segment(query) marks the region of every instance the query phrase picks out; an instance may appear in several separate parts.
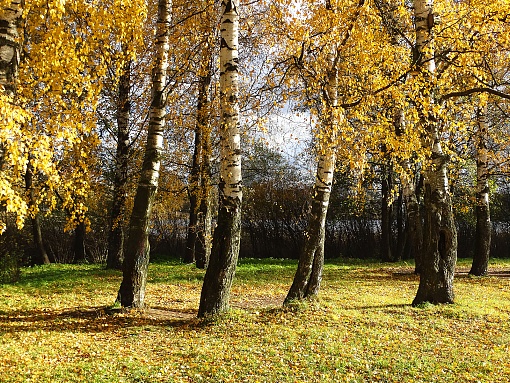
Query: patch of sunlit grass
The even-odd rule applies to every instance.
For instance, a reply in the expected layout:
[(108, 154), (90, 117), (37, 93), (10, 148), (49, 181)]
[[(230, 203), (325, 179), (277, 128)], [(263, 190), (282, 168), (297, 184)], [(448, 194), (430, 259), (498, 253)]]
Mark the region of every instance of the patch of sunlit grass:
[(371, 382), (506, 382), (510, 373), (509, 347), (510, 335), (510, 261), (497, 261), (491, 269), (496, 275), (482, 278), (467, 277), (468, 263), (461, 262), (455, 284), (456, 305), (410, 307), (419, 279), (412, 272), (412, 265), (338, 260), (327, 263), (319, 300), (286, 308), (280, 307), (295, 272), (296, 262), (280, 260), (241, 260), (231, 295), (232, 311), (220, 317), (199, 321), (196, 316), (204, 271), (176, 262), (151, 264), (145, 311), (126, 311), (113, 306), (121, 277), (119, 272), (105, 270), (96, 265), (53, 265), (23, 269), (21, 282), (0, 287), (0, 382)]

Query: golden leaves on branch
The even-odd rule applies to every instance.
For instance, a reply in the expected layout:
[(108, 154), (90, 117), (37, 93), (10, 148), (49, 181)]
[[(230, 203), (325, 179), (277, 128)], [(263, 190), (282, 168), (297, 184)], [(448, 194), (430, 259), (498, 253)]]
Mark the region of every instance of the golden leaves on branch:
[[(113, 61), (120, 58), (121, 63), (135, 59), (143, 44), (143, 29), (147, 15), (146, 2), (141, 0), (130, 1), (120, 0), (100, 1), (26, 0), (23, 15), (23, 30), (18, 33), (24, 37), (16, 98), (13, 102), (0, 98), (0, 109), (5, 112), (0, 123), (0, 140), (4, 145), (6, 160), (2, 169), (2, 183), (0, 187), (0, 202), (17, 215), (18, 226), (22, 226), (27, 213), (23, 180), (29, 159), (37, 181), (42, 185), (35, 186), (37, 203), (44, 203), (51, 210), (55, 205), (55, 195), (51, 192), (58, 189), (66, 209), (70, 209), (70, 222), (76, 222), (75, 217), (83, 217), (86, 210), (83, 206), (90, 175), (89, 166), (91, 157), (88, 153), (98, 144), (93, 132), (97, 125), (95, 112), (107, 72)], [(68, 203), (69, 195), (79, 197), (80, 202), (72, 204)], [(80, 155), (69, 161), (66, 157), (77, 150)], [(32, 215), (38, 211), (37, 207), (32, 207)], [(125, 47), (120, 53), (118, 46)], [(70, 166), (74, 170), (66, 171)], [(87, 146), (81, 145), (86, 140)]]

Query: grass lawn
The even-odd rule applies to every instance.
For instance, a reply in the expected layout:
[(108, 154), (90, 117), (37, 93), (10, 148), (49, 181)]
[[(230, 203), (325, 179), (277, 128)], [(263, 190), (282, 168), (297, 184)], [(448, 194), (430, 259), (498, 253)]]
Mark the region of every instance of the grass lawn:
[(22, 280), (14, 285), (0, 285), (0, 382), (362, 382), (510, 382), (510, 261), (495, 261), (491, 266), (494, 276), (473, 279), (466, 275), (467, 262), (460, 263), (455, 285), (456, 305), (410, 307), (419, 283), (409, 264), (362, 263), (358, 261), (338, 260), (327, 262), (319, 301), (286, 309), (281, 306), (296, 267), (296, 262), (276, 260), (241, 260), (231, 298), (232, 310), (225, 316), (207, 321), (196, 319), (203, 272), (175, 262), (151, 264), (146, 298), (148, 310), (126, 312), (112, 307), (121, 278), (121, 273), (103, 270), (99, 265), (53, 265), (22, 269)]

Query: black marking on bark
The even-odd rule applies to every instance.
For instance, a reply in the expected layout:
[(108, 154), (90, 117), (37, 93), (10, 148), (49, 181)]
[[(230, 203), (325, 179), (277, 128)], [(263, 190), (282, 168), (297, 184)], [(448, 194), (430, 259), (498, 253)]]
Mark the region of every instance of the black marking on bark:
[(427, 26), (429, 30), (431, 30), (435, 24), (434, 15), (433, 13), (429, 13), (427, 17)]
[(229, 0), (225, 2), (225, 9), (224, 13), (230, 13), (234, 11), (235, 12), (237, 12), (235, 4), (232, 0)]
[(236, 72), (238, 71), (238, 67), (237, 63), (233, 63), (235, 64), (229, 62), (225, 64), (225, 72)]

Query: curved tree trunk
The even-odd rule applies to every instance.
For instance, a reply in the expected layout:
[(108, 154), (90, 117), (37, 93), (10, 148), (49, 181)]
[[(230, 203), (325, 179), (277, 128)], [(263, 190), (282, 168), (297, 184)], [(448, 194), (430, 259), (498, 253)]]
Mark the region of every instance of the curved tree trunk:
[(157, 36), (155, 62), (152, 78), (152, 85), (149, 127), (144, 158), (129, 226), (130, 227), (123, 269), (123, 279), (118, 294), (118, 299), (123, 307), (143, 308), (144, 304), (145, 292), (149, 259), (149, 244), (148, 240), (150, 220), (154, 198), (158, 187), (159, 173), (163, 143), (163, 133), (165, 126), (165, 98), (166, 73), (168, 65), (169, 45), (169, 27), (171, 20), (171, 8), (172, 4), (170, 0), (159, 0), (158, 7)]
[(487, 139), (487, 118), (486, 114), (478, 110), (478, 129), (476, 137), (476, 147), (477, 151), (476, 156), (477, 163), (476, 206), (476, 226), (475, 249), (472, 266), (469, 274), (477, 276), (482, 276), (487, 274), (489, 261), (491, 241), (491, 232), (492, 230), (490, 217), (489, 194), (489, 186), (488, 179), (489, 175), (488, 166)]
[(238, 77), (238, 41), (239, 23), (238, 0), (222, 0), (220, 68), (220, 93), (221, 113), (220, 136), (220, 160), (219, 209), (209, 265), (206, 272), (202, 288), (198, 317), (202, 317), (219, 313), (228, 310), (230, 292), (236, 268), (240, 245), (241, 229), (241, 215), (242, 193), (240, 129), (239, 130)]
[(326, 109), (323, 116), (323, 134), (326, 138), (327, 142), (319, 142), (319, 155), (313, 195), (311, 214), (305, 234), (305, 244), (298, 262), (298, 267), (291, 286), (284, 302), (285, 306), (295, 300), (300, 300), (314, 297), (318, 294), (322, 277), (324, 260), (325, 224), (333, 182), (336, 159), (336, 134), (338, 122), (338, 72), (334, 63), (335, 59), (332, 54), (330, 58), (332, 66), (329, 70), (325, 101)]
[(317, 295), (322, 277), (322, 271), (324, 259), (325, 223), (332, 187), (336, 158), (335, 151), (336, 147), (332, 144), (326, 153), (320, 155), (318, 163), (316, 179), (313, 194), (312, 209), (305, 235), (306, 241), (302, 252), (299, 259), (298, 266), (293, 282), (285, 300), (285, 305), (294, 300), (299, 300)]
[(115, 162), (115, 170), (113, 200), (111, 212), (111, 224), (108, 239), (107, 269), (120, 269), (121, 271), (124, 257), (124, 219), (127, 197), (128, 168), (129, 156), (129, 129), (130, 107), (130, 72), (131, 62), (128, 61), (125, 65), (118, 86), (117, 117), (117, 144)]
[[(453, 303), (454, 299), (453, 286), (454, 271), (457, 257), (457, 234), (453, 215), (451, 195), (449, 189), (447, 170), (448, 159), (442, 149), (438, 122), (431, 107), (434, 103), (433, 90), (431, 84), (429, 89), (424, 89), (422, 93), (423, 100), (419, 100), (419, 113), (424, 130), (423, 145), (431, 150), (430, 163), (424, 172), (424, 227), (422, 265), (420, 272), (420, 283), (413, 305), (417, 305), (426, 302), (435, 303)], [(434, 14), (431, 0), (415, 0), (414, 5), (416, 32), (416, 48), (418, 55), (417, 66), (425, 78), (432, 79), (435, 74), (435, 68), (432, 33)]]

